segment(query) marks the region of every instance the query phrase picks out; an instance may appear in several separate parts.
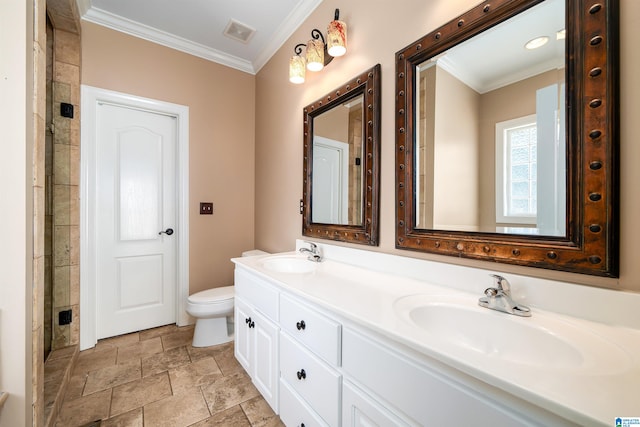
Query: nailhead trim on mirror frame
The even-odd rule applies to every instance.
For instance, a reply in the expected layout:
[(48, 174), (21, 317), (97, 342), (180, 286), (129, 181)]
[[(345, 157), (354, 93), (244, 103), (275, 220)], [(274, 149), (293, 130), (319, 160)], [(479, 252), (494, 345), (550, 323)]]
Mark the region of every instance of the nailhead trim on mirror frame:
[[(303, 218), (302, 235), (310, 237), (377, 246), (379, 229), (378, 221), (379, 213), (380, 171), (379, 161), (380, 153), (380, 116), (381, 112), (380, 95), (380, 75), (381, 65), (377, 64), (320, 99), (303, 108), (303, 201), (302, 210)], [(363, 155), (361, 166), (363, 173), (363, 218), (362, 225), (345, 225), (313, 223), (311, 218), (313, 133), (313, 118), (330, 109), (360, 94), (364, 96), (363, 105)]]
[(406, 47), (396, 54), (396, 248), (403, 249), (609, 277), (618, 277), (618, 233), (619, 177), (618, 140), (618, 0), (566, 0), (567, 44), (566, 56), (567, 88), (567, 151), (568, 155), (567, 206), (567, 237), (527, 236), (507, 234), (427, 230), (415, 228), (413, 144), (414, 90), (413, 83), (416, 65), (472, 36), (536, 4), (542, 0), (497, 0), (486, 1)]

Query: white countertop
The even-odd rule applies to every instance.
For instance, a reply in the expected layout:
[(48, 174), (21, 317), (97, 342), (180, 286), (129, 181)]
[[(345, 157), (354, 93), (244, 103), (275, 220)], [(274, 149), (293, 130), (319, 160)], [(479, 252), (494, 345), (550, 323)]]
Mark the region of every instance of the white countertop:
[(576, 331), (575, 339), (597, 353), (594, 360), (581, 367), (565, 366), (544, 366), (511, 361), (503, 364), (501, 359), (470, 351), (432, 337), (421, 328), (416, 326), (398, 311), (397, 301), (404, 297), (419, 294), (440, 298), (451, 298), (476, 306), (481, 293), (473, 293), (436, 285), (404, 275), (375, 271), (325, 258), (312, 273), (285, 273), (266, 270), (261, 263), (271, 255), (254, 257), (236, 258), (232, 260), (238, 267), (248, 269), (292, 293), (297, 294), (347, 319), (522, 399), (576, 423), (586, 425), (613, 425), (616, 417), (640, 417), (640, 330), (630, 327), (611, 325), (548, 311), (532, 306), (532, 318), (521, 318), (483, 308), (488, 316), (508, 316), (503, 320), (511, 322), (534, 322), (537, 327), (544, 329), (546, 324), (561, 325), (567, 332)]

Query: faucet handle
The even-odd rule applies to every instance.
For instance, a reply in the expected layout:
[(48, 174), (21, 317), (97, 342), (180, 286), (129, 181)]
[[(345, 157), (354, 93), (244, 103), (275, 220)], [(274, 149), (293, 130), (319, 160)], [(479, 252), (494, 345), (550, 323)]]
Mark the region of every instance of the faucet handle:
[(510, 290), (510, 285), (507, 279), (500, 275), (496, 274), (491, 274), (495, 281), (495, 287), (498, 291), (502, 291), (507, 294), (509, 294)]
[(490, 287), (486, 289), (485, 289), (484, 293), (487, 297), (491, 298), (497, 296), (498, 290), (495, 288)]

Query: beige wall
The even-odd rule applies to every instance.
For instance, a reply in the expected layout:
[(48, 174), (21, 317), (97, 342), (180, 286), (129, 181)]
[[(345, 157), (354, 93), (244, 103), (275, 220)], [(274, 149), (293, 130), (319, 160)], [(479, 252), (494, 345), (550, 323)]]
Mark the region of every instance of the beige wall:
[(479, 139), (480, 95), (441, 67), (436, 67), (436, 75), (434, 153), (433, 161), (427, 167), (432, 165), (434, 172), (433, 228), (440, 229), (477, 231), (479, 223), (479, 197), (478, 193), (479, 159)]
[[(255, 76), (93, 24), (82, 22), (82, 84), (188, 106), (190, 122), (190, 169), (189, 184), (190, 200), (190, 293), (208, 288), (233, 284), (233, 265), (229, 260), (254, 247), (254, 180)], [(199, 202), (214, 202), (214, 215), (199, 215)]]
[(346, 108), (332, 108), (331, 110), (327, 111), (313, 119), (313, 128), (314, 136), (318, 136), (346, 143), (348, 143), (349, 119), (349, 110)]
[[(640, 292), (640, 266), (636, 242), (640, 240), (640, 227), (635, 220), (640, 208), (640, 194), (636, 189), (640, 176), (640, 169), (634, 165), (640, 157), (640, 144), (634, 143), (640, 131), (640, 123), (636, 118), (640, 112), (640, 82), (635, 75), (640, 66), (640, 58), (633, 43), (640, 38), (640, 2), (633, 0), (620, 0), (621, 22), (621, 94), (620, 101), (621, 127), (621, 236), (620, 279), (605, 279), (597, 277), (461, 259), (396, 250), (394, 245), (395, 199), (394, 107), (395, 101), (395, 53), (423, 35), (477, 4), (476, 0), (435, 0), (430, 2), (406, 0), (402, 5), (380, 2), (373, 7), (367, 0), (353, 0), (347, 4), (334, 0), (325, 0), (309, 17), (256, 76), (256, 246), (273, 251), (293, 250), (295, 238), (301, 238), (301, 218), (297, 210), (302, 191), (302, 108), (376, 63), (380, 63), (382, 72), (381, 179), (380, 247), (366, 249), (503, 271)], [(301, 86), (288, 83), (287, 65), (295, 44), (307, 39), (311, 28), (323, 28), (331, 18), (335, 8), (340, 8), (341, 17), (349, 26), (347, 55), (336, 59), (320, 73), (308, 73), (306, 82)]]

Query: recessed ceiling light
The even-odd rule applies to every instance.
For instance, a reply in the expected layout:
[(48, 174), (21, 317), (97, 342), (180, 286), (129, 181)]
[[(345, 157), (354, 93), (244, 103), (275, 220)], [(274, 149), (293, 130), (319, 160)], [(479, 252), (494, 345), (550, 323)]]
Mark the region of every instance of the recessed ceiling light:
[(525, 48), (531, 50), (536, 49), (541, 47), (547, 43), (549, 39), (547, 36), (543, 36), (532, 39), (525, 44)]
[(562, 30), (557, 31), (556, 36), (556, 40), (561, 40), (566, 38), (566, 29), (560, 29)]
[(239, 41), (243, 43), (248, 43), (251, 38), (256, 30), (246, 25), (232, 19), (229, 22), (225, 29), (223, 34), (226, 36)]

